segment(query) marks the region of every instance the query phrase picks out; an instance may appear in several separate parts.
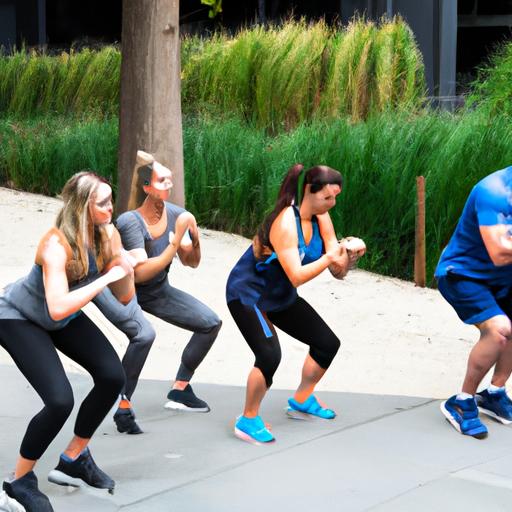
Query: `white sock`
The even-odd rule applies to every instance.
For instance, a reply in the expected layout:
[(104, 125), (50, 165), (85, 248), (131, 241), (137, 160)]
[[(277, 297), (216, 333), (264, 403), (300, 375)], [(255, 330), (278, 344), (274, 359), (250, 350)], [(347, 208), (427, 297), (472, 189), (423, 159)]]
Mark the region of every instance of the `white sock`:
[(474, 398), (474, 396), (470, 394), (465, 392), (460, 392), (462, 393), (457, 394), (457, 400), (465, 400), (470, 398)]
[(505, 390), (505, 386), (499, 387), (492, 384), (491, 383), (487, 389), (489, 393), (495, 393), (499, 391)]

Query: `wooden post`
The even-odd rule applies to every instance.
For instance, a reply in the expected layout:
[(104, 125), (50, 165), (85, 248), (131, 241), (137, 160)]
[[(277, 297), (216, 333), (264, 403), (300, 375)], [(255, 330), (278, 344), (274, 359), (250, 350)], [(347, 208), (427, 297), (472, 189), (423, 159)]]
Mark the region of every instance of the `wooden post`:
[(118, 193), (116, 208), (118, 214), (126, 210), (137, 150), (142, 150), (151, 154), (160, 162), (170, 168), (173, 173), (173, 188), (170, 200), (183, 207), (184, 200), (183, 152), (180, 95), (179, 0), (123, 0), (121, 85), (120, 106), (120, 139), (118, 173)]
[(416, 180), (417, 198), (416, 223), (415, 236), (415, 248), (414, 271), (414, 278), (416, 286), (425, 287), (426, 283), (426, 258), (425, 227), (425, 180), (424, 176), (418, 176)]

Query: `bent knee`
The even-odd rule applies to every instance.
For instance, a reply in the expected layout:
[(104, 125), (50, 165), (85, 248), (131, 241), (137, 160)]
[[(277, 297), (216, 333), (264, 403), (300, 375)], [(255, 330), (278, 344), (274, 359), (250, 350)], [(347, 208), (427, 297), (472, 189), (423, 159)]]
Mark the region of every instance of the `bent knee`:
[(215, 338), (219, 331), (222, 325), (222, 320), (215, 314), (212, 316), (204, 319), (203, 325), (196, 331), (205, 334), (210, 334)]
[(480, 325), (482, 336), (489, 337), (493, 341), (501, 345), (505, 345), (508, 341), (512, 341), (512, 325), (510, 319), (502, 315), (491, 318)]
[(317, 346), (311, 346), (310, 351), (311, 356), (321, 367), (325, 369), (329, 367), (337, 353), (341, 345), (340, 340), (334, 335), (323, 339), (321, 343)]
[(72, 411), (74, 406), (74, 399), (72, 393), (61, 394), (60, 395), (51, 397), (50, 399), (45, 401), (45, 406), (47, 410), (52, 416), (60, 418), (64, 421), (68, 418)]
[(152, 326), (148, 325), (138, 332), (137, 335), (130, 340), (130, 343), (135, 343), (140, 344), (146, 346), (151, 346), (156, 338), (156, 332)]
[(124, 388), (125, 382), (125, 373), (121, 364), (118, 369), (103, 374), (94, 378), (95, 386), (100, 387), (104, 390), (114, 393), (118, 393)]
[(255, 367), (259, 369), (262, 373), (265, 379), (268, 389), (272, 384), (274, 375), (280, 363), (281, 358), (280, 354), (267, 354), (263, 356), (261, 354), (256, 358)]

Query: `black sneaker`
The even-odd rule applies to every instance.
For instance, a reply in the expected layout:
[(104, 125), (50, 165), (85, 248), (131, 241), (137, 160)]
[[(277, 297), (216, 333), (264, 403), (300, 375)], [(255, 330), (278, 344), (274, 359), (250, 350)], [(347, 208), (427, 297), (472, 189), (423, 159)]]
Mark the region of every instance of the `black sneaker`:
[(164, 406), (165, 408), (175, 410), (191, 412), (209, 412), (210, 408), (206, 402), (198, 398), (194, 393), (189, 383), (184, 390), (171, 389), (167, 396), (169, 400)]
[(48, 480), (53, 483), (75, 487), (80, 487), (84, 484), (101, 489), (108, 489), (110, 495), (114, 493), (115, 482), (104, 472), (97, 466), (92, 457), (87, 447), (76, 460), (69, 462), (60, 457), (57, 467), (48, 474)]
[[(23, 506), (26, 512), (53, 512), (53, 509), (47, 496), (38, 489), (38, 481), (36, 475), (31, 471), (20, 478), (10, 481), (3, 481), (3, 489), (8, 496)], [(10, 510), (21, 510), (21, 508), (16, 508), (14, 503)]]
[(116, 412), (113, 417), (115, 423), (117, 427), (118, 432), (130, 434), (134, 435), (143, 433), (143, 430), (139, 426), (135, 420), (135, 415), (132, 409), (118, 408)]

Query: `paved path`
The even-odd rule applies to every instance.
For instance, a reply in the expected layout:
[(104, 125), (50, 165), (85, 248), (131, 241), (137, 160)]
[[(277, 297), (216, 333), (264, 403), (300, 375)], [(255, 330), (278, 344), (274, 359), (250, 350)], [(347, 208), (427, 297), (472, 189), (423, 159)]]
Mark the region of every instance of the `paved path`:
[[(298, 421), (287, 418), (283, 411), (289, 391), (274, 390), (265, 401), (263, 417), (272, 424), (277, 441), (270, 446), (256, 447), (240, 441), (232, 435), (232, 422), (243, 399), (244, 389), (236, 386), (196, 385), (197, 389), (213, 406), (210, 414), (179, 414), (162, 409), (168, 385), (164, 382), (144, 380), (139, 389), (138, 417), (146, 433), (139, 436), (119, 435), (108, 416), (90, 445), (96, 460), (118, 483), (113, 497), (102, 491), (78, 490), (71, 492), (45, 481), (45, 475), (56, 463), (59, 453), (72, 433), (72, 421), (68, 422), (38, 465), (42, 491), (50, 496), (57, 512), (164, 511), (198, 512), (307, 511), (324, 508), (336, 511), (461, 511), (466, 510), (509, 511), (512, 497), (512, 432), (509, 428), (488, 420), (490, 437), (480, 441), (458, 435), (439, 414), (439, 401), (421, 398), (340, 393), (324, 393), (324, 398), (340, 415), (333, 421)], [(0, 471), (4, 474), (11, 470), (14, 453), (28, 418), (40, 405), (39, 399), (13, 366), (1, 366), (0, 371), (3, 385), (0, 392), (2, 432), (0, 440)], [(77, 403), (91, 386), (89, 379), (81, 375), (70, 375)]]

